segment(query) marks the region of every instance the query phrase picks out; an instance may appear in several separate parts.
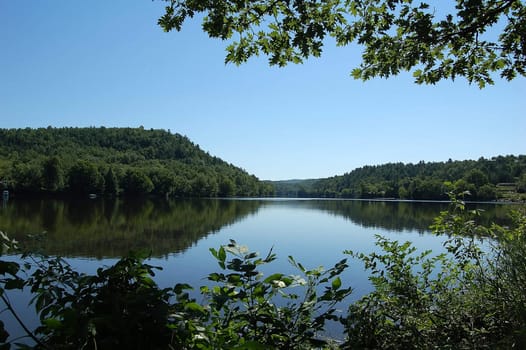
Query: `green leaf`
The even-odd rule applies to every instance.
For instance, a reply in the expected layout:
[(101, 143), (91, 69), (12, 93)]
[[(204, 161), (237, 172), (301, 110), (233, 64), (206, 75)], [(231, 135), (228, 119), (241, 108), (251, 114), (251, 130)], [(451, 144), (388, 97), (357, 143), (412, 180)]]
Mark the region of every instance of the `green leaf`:
[(62, 323), (58, 320), (54, 318), (49, 318), (42, 321), (42, 322), (46, 327), (50, 329), (55, 330), (62, 328)]
[(193, 302), (189, 303), (188, 302), (185, 306), (185, 309), (191, 311), (201, 313), (205, 313), (205, 311), (203, 307), (197, 303)]
[(228, 277), (227, 278), (229, 283), (237, 285), (241, 280), (241, 275), (239, 274), (230, 274), (226, 276)]
[(18, 272), (20, 267), (18, 263), (12, 262), (0, 261), (0, 274), (5, 275), (5, 274), (9, 274), (14, 276)]
[(275, 273), (267, 277), (263, 282), (266, 283), (270, 283), (275, 280), (281, 280), (283, 274), (279, 273)]
[(219, 261), (224, 262), (225, 262), (226, 258), (226, 252), (223, 246), (222, 245), (218, 252), (218, 257)]
[(153, 279), (149, 277), (143, 277), (141, 281), (142, 281), (142, 283), (150, 287), (156, 286), (155, 285), (155, 283)]
[(20, 279), (10, 279), (5, 283), (4, 287), (6, 290), (21, 289), (19, 290), (23, 289), (25, 283), (24, 280)]
[(332, 282), (332, 289), (335, 290), (339, 289), (340, 288), (342, 283), (341, 284), (341, 280), (340, 277), (335, 278)]
[(216, 249), (214, 248), (209, 248), (209, 250), (213, 256), (217, 259), (218, 257), (218, 253)]
[(352, 70), (351, 75), (354, 79), (361, 79), (362, 77), (362, 70), (358, 68), (356, 68)]
[(289, 277), (284, 277), (284, 276), (280, 278), (281, 281), (285, 283), (286, 287), (287, 286), (291, 285), (294, 281), (295, 280)]
[(248, 259), (252, 259), (257, 257), (258, 255), (258, 253), (256, 252), (252, 252), (252, 253), (245, 255), (245, 257), (244, 258), (248, 260)]
[(194, 288), (190, 285), (185, 283), (177, 283), (174, 288), (174, 292), (177, 294), (179, 294), (186, 290), (191, 290)]
[(222, 274), (214, 273), (212, 273), (208, 275), (208, 280), (216, 282), (224, 280), (225, 276)]

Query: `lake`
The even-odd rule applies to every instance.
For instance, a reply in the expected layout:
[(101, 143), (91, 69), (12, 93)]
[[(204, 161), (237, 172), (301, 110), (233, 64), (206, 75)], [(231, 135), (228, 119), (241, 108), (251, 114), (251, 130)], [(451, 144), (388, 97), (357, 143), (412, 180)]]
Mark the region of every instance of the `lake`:
[[(412, 241), (417, 248), (442, 252), (443, 237), (433, 235), (428, 228), (436, 216), (448, 207), (448, 202), (427, 202), (297, 199), (123, 199), (106, 200), (102, 199), (55, 200), (51, 199), (26, 199), (12, 198), (0, 208), (0, 229), (34, 251), (63, 256), (80, 271), (94, 273), (99, 266), (111, 264), (130, 251), (145, 251), (151, 253), (151, 264), (164, 267), (156, 277), (158, 283), (164, 287), (183, 281), (197, 287), (206, 283), (205, 279), (208, 274), (220, 269), (208, 250), (228, 243), (231, 238), (264, 256), (271, 247), (279, 258), (268, 267), (268, 272), (299, 273), (287, 262), (287, 256), (291, 255), (309, 269), (321, 266), (329, 267), (347, 256), (342, 253), (347, 249), (364, 253), (375, 251), (375, 234), (399, 241)], [(361, 264), (352, 264), (344, 276), (344, 285), (351, 285), (355, 290), (351, 299), (356, 299), (371, 289)], [(483, 223), (497, 222), (505, 224), (507, 214), (514, 205), (483, 203), (469, 206), (485, 210), (480, 219)], [(12, 296), (19, 309), (26, 309), (24, 296)], [(28, 241), (27, 234), (35, 237)]]

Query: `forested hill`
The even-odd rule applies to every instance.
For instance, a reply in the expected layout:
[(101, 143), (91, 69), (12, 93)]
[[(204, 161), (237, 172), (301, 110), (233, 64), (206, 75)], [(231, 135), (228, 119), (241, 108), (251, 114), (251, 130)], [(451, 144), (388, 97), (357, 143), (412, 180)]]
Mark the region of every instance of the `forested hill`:
[(49, 127), (36, 129), (0, 129), (0, 186), (6, 187), (16, 193), (53, 193), (125, 195), (154, 194), (193, 197), (240, 196), (263, 196), (272, 194), (272, 186), (262, 183), (254, 176), (239, 168), (205, 152), (186, 137), (163, 130), (146, 130), (142, 128), (53, 128)]
[(509, 155), (494, 157), (487, 159), (439, 162), (420, 162), (416, 164), (391, 163), (377, 166), (363, 166), (341, 176), (336, 176), (319, 180), (295, 181), (291, 183), (283, 182), (275, 184), (278, 196), (342, 198), (374, 198), (419, 199), (447, 199), (447, 192), (453, 191), (457, 192), (470, 191), (472, 200), (487, 200), (504, 199), (509, 200), (526, 199), (526, 155), (515, 156)]

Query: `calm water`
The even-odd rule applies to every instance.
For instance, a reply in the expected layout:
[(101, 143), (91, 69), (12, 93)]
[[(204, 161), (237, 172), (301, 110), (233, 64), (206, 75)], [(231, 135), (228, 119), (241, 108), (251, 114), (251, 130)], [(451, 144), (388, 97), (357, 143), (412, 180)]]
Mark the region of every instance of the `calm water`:
[[(170, 286), (178, 282), (186, 282), (197, 287), (205, 283), (206, 274), (219, 269), (209, 252), (210, 247), (216, 248), (232, 239), (264, 255), (272, 248), (279, 258), (268, 268), (268, 272), (298, 273), (287, 263), (287, 256), (291, 255), (308, 268), (321, 266), (329, 267), (344, 257), (343, 251), (347, 249), (362, 252), (374, 252), (375, 234), (402, 241), (411, 240), (419, 249), (431, 249), (438, 253), (444, 238), (433, 235), (428, 228), (440, 211), (448, 209), (445, 203), (360, 201), (340, 200), (254, 200), (207, 199), (197, 200), (78, 200), (74, 201), (56, 200), (23, 200), (14, 198), (0, 207), (0, 229), (30, 248), (47, 254), (64, 256), (81, 271), (92, 273), (100, 266), (111, 264), (131, 250), (151, 251), (153, 265), (163, 266), (163, 270), (156, 277), (160, 286)], [(345, 281), (355, 288), (354, 298), (358, 298), (369, 290), (368, 278), (360, 264), (354, 264), (345, 274)], [(511, 205), (472, 204), (486, 211), (480, 220), (487, 223), (493, 221), (504, 222)], [(26, 308), (24, 296), (12, 296), (20, 308)], [(27, 239), (28, 234), (40, 239)]]

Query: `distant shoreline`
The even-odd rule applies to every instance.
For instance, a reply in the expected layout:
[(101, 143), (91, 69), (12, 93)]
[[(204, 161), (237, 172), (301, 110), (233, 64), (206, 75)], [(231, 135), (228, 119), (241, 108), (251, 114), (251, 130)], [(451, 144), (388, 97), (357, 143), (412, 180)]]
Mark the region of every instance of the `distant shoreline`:
[[(166, 196), (152, 194), (135, 196), (127, 195), (112, 196), (98, 195), (93, 197), (89, 195), (79, 195), (67, 193), (16, 193), (10, 192), (8, 201), (16, 198), (25, 199), (48, 199), (71, 200), (111, 200), (122, 199), (126, 200), (133, 199), (157, 199), (180, 200), (210, 199), (225, 200), (251, 200), (274, 201), (346, 201), (369, 202), (389, 202), (412, 203), (451, 203), (451, 200), (419, 199), (380, 198), (337, 198), (315, 197), (271, 197), (251, 196), (239, 197), (235, 196), (229, 197), (204, 197)], [(514, 201), (498, 199), (499, 200), (488, 201), (464, 200), (465, 203), (484, 204), (525, 205), (526, 201)]]

